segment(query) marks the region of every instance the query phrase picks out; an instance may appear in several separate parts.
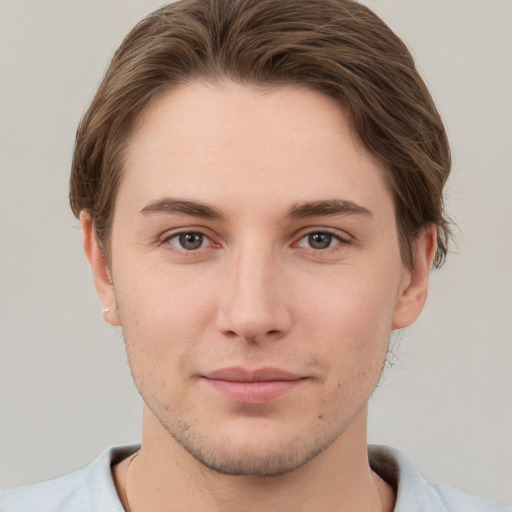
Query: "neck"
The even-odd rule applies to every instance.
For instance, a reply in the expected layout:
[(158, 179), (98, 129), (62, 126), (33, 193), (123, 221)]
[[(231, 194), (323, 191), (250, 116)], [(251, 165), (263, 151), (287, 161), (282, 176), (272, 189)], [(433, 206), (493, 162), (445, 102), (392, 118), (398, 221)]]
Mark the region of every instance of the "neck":
[(136, 458), (127, 459), (114, 468), (115, 482), (124, 507), (128, 512), (185, 510), (266, 512), (272, 510), (300, 512), (314, 510), (338, 512), (357, 510), (363, 512), (392, 511), (394, 496), (390, 487), (370, 470), (368, 461), (366, 439), (366, 422), (367, 412), (365, 408), (338, 439), (322, 453), (296, 470), (277, 476), (236, 476), (220, 474), (206, 467), (195, 459), (171, 438), (149, 411), (145, 411), (143, 440), (141, 449)]

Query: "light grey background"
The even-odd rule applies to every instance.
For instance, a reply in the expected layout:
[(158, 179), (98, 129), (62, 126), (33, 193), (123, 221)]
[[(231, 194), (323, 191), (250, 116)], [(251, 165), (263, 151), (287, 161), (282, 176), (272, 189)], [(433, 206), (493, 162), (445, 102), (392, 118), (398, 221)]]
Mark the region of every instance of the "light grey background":
[[(97, 86), (111, 56), (124, 34), (138, 19), (162, 3), (154, 0), (91, 0), (79, 2), (64, 0), (0, 0), (0, 237), (0, 489), (51, 477), (85, 465), (107, 445), (139, 440), (141, 404), (130, 378), (119, 332), (103, 323), (86, 260), (81, 253), (81, 235), (67, 204), (67, 186), (74, 131)], [(457, 247), (443, 270), (433, 273), (428, 307), (417, 325), (402, 335), (395, 366), (371, 402), (370, 441), (391, 444), (407, 453), (428, 478), (506, 502), (512, 502), (512, 175), (512, 4), (510, 0), (368, 0), (364, 3), (375, 9), (409, 45), (445, 119), (452, 144), (455, 165), (448, 187), (448, 209), (458, 224)]]

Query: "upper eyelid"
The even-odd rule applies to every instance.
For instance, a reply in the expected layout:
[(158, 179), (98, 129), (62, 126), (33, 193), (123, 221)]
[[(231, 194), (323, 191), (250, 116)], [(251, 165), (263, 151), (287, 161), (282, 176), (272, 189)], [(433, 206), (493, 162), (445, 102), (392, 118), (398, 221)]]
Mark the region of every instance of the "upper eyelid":
[(333, 236), (337, 238), (341, 241), (348, 242), (355, 240), (354, 236), (345, 231), (333, 228), (323, 227), (307, 227), (299, 230), (295, 237), (297, 241), (311, 234), (320, 233), (325, 233)]
[(298, 245), (306, 238), (312, 234), (321, 233), (326, 234), (330, 236), (335, 239), (337, 243), (330, 247), (319, 249), (311, 247), (303, 247), (304, 249), (311, 250), (316, 252), (321, 251), (319, 252), (324, 252), (337, 249), (341, 244), (341, 246), (353, 243), (350, 240), (343, 238), (333, 233), (326, 231), (312, 231), (301, 236), (293, 245)]
[(212, 240), (211, 230), (209, 230), (203, 227), (187, 227), (183, 228), (177, 228), (165, 231), (157, 237), (161, 241), (165, 241), (173, 238), (177, 236), (182, 234), (193, 233), (199, 234), (211, 240)]

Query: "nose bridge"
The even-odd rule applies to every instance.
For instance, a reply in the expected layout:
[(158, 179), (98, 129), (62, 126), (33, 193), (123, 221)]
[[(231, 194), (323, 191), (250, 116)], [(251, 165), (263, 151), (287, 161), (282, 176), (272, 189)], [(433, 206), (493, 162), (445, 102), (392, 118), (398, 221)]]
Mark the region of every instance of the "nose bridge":
[(272, 248), (265, 244), (253, 239), (244, 242), (234, 249), (226, 270), (226, 288), (219, 313), (220, 327), (223, 332), (237, 336), (248, 341), (257, 341), (269, 336), (275, 337), (286, 332), (289, 327), (290, 317), (283, 288), (285, 284), (283, 275), (281, 271), (279, 259)]

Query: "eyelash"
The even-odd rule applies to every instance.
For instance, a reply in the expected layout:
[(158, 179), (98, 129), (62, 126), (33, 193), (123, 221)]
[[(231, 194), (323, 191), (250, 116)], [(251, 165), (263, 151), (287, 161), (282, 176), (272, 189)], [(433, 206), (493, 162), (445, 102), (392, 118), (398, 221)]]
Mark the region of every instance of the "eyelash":
[(310, 230), (302, 234), (298, 240), (297, 245), (303, 240), (315, 235), (326, 235), (332, 239), (329, 241), (338, 241), (334, 245), (330, 245), (325, 248), (304, 247), (307, 249), (316, 253), (322, 252), (335, 251), (340, 249), (339, 245), (342, 246), (353, 243), (348, 237), (344, 237), (339, 234), (327, 229), (316, 229)]
[[(187, 230), (173, 233), (163, 239), (161, 243), (166, 244), (173, 246), (176, 250), (181, 251), (185, 253), (198, 253), (202, 249), (212, 246), (216, 245), (211, 239), (208, 235), (199, 230)], [(187, 249), (183, 247), (179, 248), (170, 242), (174, 239), (178, 239), (183, 236), (189, 236), (192, 235), (202, 237), (201, 246), (196, 249)], [(210, 243), (205, 247), (202, 245), (207, 241)]]
[[(317, 253), (339, 250), (339, 246), (349, 245), (354, 242), (347, 237), (344, 237), (339, 234), (327, 229), (312, 229), (301, 233), (299, 238), (292, 245), (298, 246)], [(211, 247), (220, 247), (220, 245), (212, 241), (211, 237), (210, 237), (200, 230), (187, 230), (170, 234), (161, 240), (162, 245), (166, 244), (171, 246), (176, 250), (185, 254), (191, 255), (196, 254)], [(306, 247), (299, 244), (300, 242), (305, 239), (315, 235), (326, 235), (331, 238), (330, 243), (331, 243), (333, 239), (338, 242), (325, 248)], [(196, 249), (187, 249), (182, 246), (181, 248), (171, 243), (172, 239), (178, 239), (183, 236), (187, 236), (188, 235), (194, 235), (202, 237), (201, 246)], [(206, 242), (210, 242), (206, 246), (202, 245)]]

